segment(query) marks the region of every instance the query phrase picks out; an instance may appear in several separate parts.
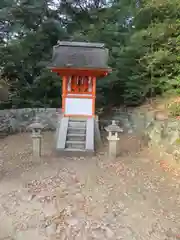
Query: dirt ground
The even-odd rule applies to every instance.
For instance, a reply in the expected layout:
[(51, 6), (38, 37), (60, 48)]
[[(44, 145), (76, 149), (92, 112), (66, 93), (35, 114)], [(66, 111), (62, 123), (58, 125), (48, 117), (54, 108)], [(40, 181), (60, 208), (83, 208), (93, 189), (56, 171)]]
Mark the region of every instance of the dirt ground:
[(43, 155), (41, 159), (32, 158), (31, 139), (29, 134), (25, 133), (8, 137), (0, 140), (0, 158), (4, 160), (3, 168), (0, 181), (0, 240), (30, 240), (34, 239), (39, 240), (89, 240), (93, 239), (132, 240), (176, 240), (180, 239), (180, 178), (174, 177), (169, 173), (163, 172), (158, 163), (158, 154), (144, 147), (140, 152), (141, 142), (135, 137), (124, 136), (121, 141), (121, 155), (115, 160), (107, 158), (106, 152), (106, 148), (95, 157), (91, 158), (63, 158), (55, 155), (54, 146), (54, 133), (45, 133), (43, 139)]

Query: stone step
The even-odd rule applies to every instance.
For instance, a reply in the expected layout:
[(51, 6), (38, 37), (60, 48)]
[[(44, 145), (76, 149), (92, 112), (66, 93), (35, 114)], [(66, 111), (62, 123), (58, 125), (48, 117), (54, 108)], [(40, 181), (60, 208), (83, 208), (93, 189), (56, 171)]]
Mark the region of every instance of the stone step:
[(85, 144), (85, 141), (75, 141), (69, 140), (67, 141), (66, 142), (66, 143), (73, 144)]
[(82, 122), (76, 121), (78, 122), (72, 121), (73, 122), (69, 121), (68, 127), (79, 128), (86, 128), (86, 122)]
[(74, 152), (78, 151), (81, 152), (85, 152), (86, 150), (85, 149), (81, 149), (75, 148), (77, 149), (73, 148), (67, 148), (63, 150), (66, 151), (70, 151)]
[(67, 136), (67, 141), (85, 141), (86, 140), (86, 136), (85, 133), (68, 133)]
[(68, 127), (67, 134), (67, 135), (72, 134), (86, 134), (86, 128), (80, 127), (75, 127), (77, 128), (72, 127)]
[(71, 148), (68, 148), (64, 149), (64, 151), (59, 152), (59, 155), (63, 156), (67, 156), (72, 157), (72, 155), (75, 157), (92, 157), (96, 154), (94, 153), (96, 152), (86, 151), (86, 149), (77, 149)]
[(82, 123), (86, 123), (87, 120), (77, 119), (69, 119), (69, 122), (73, 122), (77, 123), (78, 122)]
[(86, 122), (87, 120), (87, 118), (86, 117), (82, 118), (84, 117), (71, 117), (70, 116), (69, 121), (79, 121)]
[(68, 149), (85, 149), (85, 145), (86, 145), (85, 141), (68, 141), (70, 140), (66, 141), (65, 148)]

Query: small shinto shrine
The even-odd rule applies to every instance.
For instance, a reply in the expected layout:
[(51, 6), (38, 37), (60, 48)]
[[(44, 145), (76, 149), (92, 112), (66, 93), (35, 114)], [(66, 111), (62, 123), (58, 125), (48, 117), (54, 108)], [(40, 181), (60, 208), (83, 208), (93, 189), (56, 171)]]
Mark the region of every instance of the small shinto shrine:
[(95, 149), (95, 137), (100, 138), (99, 133), (98, 125), (96, 120), (95, 111), (96, 89), (96, 84), (97, 78), (107, 76), (111, 69), (107, 66), (108, 58), (108, 49), (104, 48), (104, 44), (96, 43), (74, 42), (58, 42), (58, 45), (53, 47), (53, 54), (52, 61), (48, 67), (54, 72), (55, 72), (62, 78), (62, 106), (63, 118), (60, 120), (57, 133), (57, 142), (56, 147), (59, 151), (68, 153), (69, 152), (85, 152), (94, 153)]

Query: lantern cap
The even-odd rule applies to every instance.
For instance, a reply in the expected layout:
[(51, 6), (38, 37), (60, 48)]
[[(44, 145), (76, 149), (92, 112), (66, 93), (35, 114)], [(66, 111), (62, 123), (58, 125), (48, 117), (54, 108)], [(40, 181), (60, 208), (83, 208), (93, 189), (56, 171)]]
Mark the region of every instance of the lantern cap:
[(34, 122), (28, 126), (28, 128), (33, 130), (34, 129), (39, 129), (40, 130), (44, 128), (43, 124), (41, 122), (40, 124), (40, 119), (37, 117), (35, 117)]
[(106, 131), (109, 132), (123, 132), (123, 129), (121, 128), (117, 125), (115, 120), (112, 120), (112, 124), (106, 127), (105, 128)]

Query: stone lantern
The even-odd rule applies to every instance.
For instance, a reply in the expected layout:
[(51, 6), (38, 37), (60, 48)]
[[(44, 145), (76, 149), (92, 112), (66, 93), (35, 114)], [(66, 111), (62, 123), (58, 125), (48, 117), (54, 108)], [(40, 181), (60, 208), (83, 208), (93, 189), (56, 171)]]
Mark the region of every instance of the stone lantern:
[(37, 117), (36, 117), (33, 123), (29, 125), (28, 130), (29, 128), (32, 132), (32, 136), (31, 134), (32, 138), (33, 146), (33, 155), (36, 157), (40, 157), (41, 155), (41, 151), (42, 137), (42, 133), (41, 135), (42, 129), (45, 127), (40, 123), (40, 119)]
[(117, 121), (113, 120), (111, 125), (108, 126), (104, 129), (108, 132), (108, 136), (107, 138), (109, 142), (109, 157), (116, 157), (117, 155), (117, 143), (119, 140), (118, 134), (121, 132), (123, 132), (123, 129), (121, 128), (117, 125), (116, 126), (116, 122)]

